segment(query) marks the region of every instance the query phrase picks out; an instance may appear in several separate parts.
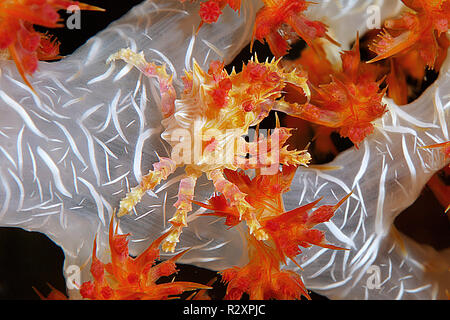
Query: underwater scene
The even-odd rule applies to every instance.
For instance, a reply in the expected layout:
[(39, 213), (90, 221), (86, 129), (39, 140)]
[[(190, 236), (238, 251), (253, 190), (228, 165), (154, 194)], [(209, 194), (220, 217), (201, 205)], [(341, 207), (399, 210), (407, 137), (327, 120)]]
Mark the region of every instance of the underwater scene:
[(450, 0), (137, 0), (124, 3), (100, 0), (0, 0), (0, 300), (448, 300), (450, 296), (450, 69), (449, 47)]

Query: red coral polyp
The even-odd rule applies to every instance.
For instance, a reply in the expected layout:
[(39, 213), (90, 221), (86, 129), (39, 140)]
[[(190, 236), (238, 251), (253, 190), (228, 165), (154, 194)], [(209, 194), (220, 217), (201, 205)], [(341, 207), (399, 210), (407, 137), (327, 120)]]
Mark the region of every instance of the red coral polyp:
[(366, 137), (373, 133), (374, 129), (373, 125), (369, 122), (367, 123), (359, 123), (355, 125), (341, 127), (339, 131), (340, 135), (345, 138), (345, 137), (350, 139), (351, 141), (357, 145), (361, 143)]
[(51, 36), (44, 34), (45, 35), (41, 35), (41, 39), (39, 47), (37, 51), (38, 59), (42, 61), (59, 59), (60, 58), (59, 54), (59, 50), (60, 44), (56, 39)]
[(378, 56), (368, 62), (374, 62), (394, 56), (400, 56), (411, 51), (417, 51), (425, 63), (430, 68), (440, 69), (440, 65), (436, 66), (436, 62), (442, 60), (441, 56), (447, 54), (447, 46), (443, 46), (443, 42), (440, 38), (448, 39), (446, 33), (449, 29), (450, 13), (450, 0), (444, 0), (430, 1), (426, 0), (403, 0), (404, 4), (415, 12), (405, 12), (400, 17), (387, 20), (384, 25), (385, 28), (379, 36), (379, 39), (372, 44), (371, 49)]
[(26, 76), (31, 75), (37, 70), (38, 64), (38, 60), (53, 60), (59, 58), (59, 44), (46, 34), (39, 33), (34, 30), (34, 25), (51, 28), (62, 27), (58, 11), (62, 9), (66, 9), (72, 5), (76, 5), (82, 10), (90, 10), (103, 11), (103, 9), (73, 1), (53, 0), (25, 0), (21, 1), (13, 0), (0, 1), (0, 50), (7, 51), (9, 58), (15, 61), (17, 68), (25, 83), (31, 88), (31, 84), (27, 80)]
[(221, 9), (219, 5), (216, 1), (212, 0), (209, 0), (209, 1), (201, 3), (200, 7), (199, 14), (203, 22), (209, 24), (217, 22), (217, 21), (219, 17), (222, 13)]
[(246, 292), (251, 300), (266, 300), (271, 299), (288, 300), (299, 299), (303, 296), (310, 299), (300, 276), (294, 272), (290, 271), (281, 270), (279, 258), (276, 251), (271, 247), (260, 241), (256, 240), (253, 236), (248, 235), (249, 256), (250, 262), (243, 267), (232, 267), (221, 272), (222, 276), (222, 281), (228, 284), (225, 299), (228, 300), (240, 300)]
[(331, 82), (319, 84), (311, 84), (313, 91), (310, 102), (303, 106), (297, 116), (310, 122), (328, 127), (334, 128), (344, 137), (348, 137), (357, 147), (365, 138), (373, 132), (374, 128), (372, 122), (379, 118), (384, 114), (386, 107), (381, 101), (387, 89), (381, 89), (380, 86), (384, 79), (379, 76), (380, 72), (376, 66), (366, 64), (361, 62), (359, 48), (359, 40), (357, 40), (353, 49), (349, 51), (345, 51), (341, 54), (342, 66), (342, 70), (328, 75)]
[(135, 258), (128, 256), (128, 235), (118, 235), (112, 219), (110, 225), (109, 243), (111, 254), (111, 262), (106, 264), (100, 261), (96, 255), (96, 239), (94, 243), (92, 257), (92, 261), (90, 270), (93, 280), (85, 282), (80, 286), (80, 293), (83, 298), (94, 300), (152, 299), (167, 299), (180, 294), (186, 291), (200, 289), (209, 289), (209, 287), (200, 284), (189, 282), (174, 282), (163, 284), (157, 284), (156, 282), (160, 277), (169, 276), (177, 272), (175, 261), (186, 252), (182, 252), (169, 260), (156, 264), (156, 260), (159, 256), (159, 246), (168, 233), (164, 234), (153, 242), (145, 251)]
[[(227, 5), (235, 11), (240, 11), (241, 4), (241, 0), (208, 0), (200, 3), (199, 15), (201, 19), (201, 22), (198, 28), (199, 30), (203, 25), (204, 23), (211, 24), (216, 23), (219, 18), (223, 13), (222, 11)], [(180, 0), (183, 4), (186, 0)], [(191, 0), (192, 3), (196, 0)]]
[(288, 42), (288, 35), (293, 31), (309, 45), (314, 46), (313, 40), (317, 38), (325, 38), (336, 44), (338, 44), (327, 35), (327, 26), (321, 22), (317, 21), (312, 21), (306, 18), (303, 13), (308, 7), (310, 3), (303, 0), (263, 0), (264, 6), (258, 12), (256, 18), (252, 41), (256, 39), (262, 42), (267, 41), (272, 53), (277, 57), (284, 56), (290, 48)]

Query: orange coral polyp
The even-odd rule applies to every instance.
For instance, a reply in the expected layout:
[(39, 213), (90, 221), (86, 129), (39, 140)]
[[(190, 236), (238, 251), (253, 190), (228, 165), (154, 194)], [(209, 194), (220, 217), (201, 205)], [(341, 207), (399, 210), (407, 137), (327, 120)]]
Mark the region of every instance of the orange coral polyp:
[(301, 253), (300, 247), (308, 247), (315, 245), (332, 249), (344, 249), (327, 243), (323, 232), (312, 228), (318, 224), (329, 221), (333, 216), (335, 212), (339, 207), (351, 194), (349, 194), (340, 201), (335, 206), (325, 205), (318, 208), (310, 214), (308, 212), (314, 208), (321, 199), (315, 201), (303, 206), (281, 214), (277, 216), (264, 219), (261, 223), (265, 231), (269, 234), (270, 238), (274, 241), (280, 256), (283, 257), (284, 262), (286, 257), (290, 259), (295, 263), (294, 258)]
[[(313, 94), (309, 103), (300, 109), (296, 116), (313, 123), (337, 129), (342, 137), (348, 137), (358, 148), (358, 144), (362, 142), (364, 138), (373, 132), (373, 121), (379, 118), (384, 114), (386, 106), (382, 103), (382, 99), (387, 89), (380, 89), (380, 86), (384, 79), (378, 79), (379, 70), (375, 66), (362, 63), (360, 59), (359, 44), (359, 40), (357, 40), (352, 50), (345, 51), (341, 54), (342, 66), (342, 70), (329, 75), (331, 82), (316, 85), (311, 84)], [(317, 80), (323, 79), (327, 79), (327, 77), (318, 77)], [(319, 50), (318, 55), (322, 55)]]
[(374, 62), (391, 57), (404, 54), (411, 50), (417, 50), (428, 67), (439, 69), (441, 66), (436, 66), (436, 62), (439, 61), (442, 54), (446, 55), (446, 50), (442, 50), (439, 38), (442, 36), (447, 38), (446, 32), (448, 31), (450, 20), (450, 0), (429, 1), (425, 0), (403, 0), (403, 4), (415, 11), (403, 13), (399, 18), (389, 19), (385, 22), (385, 28), (379, 36), (378, 41), (374, 42), (370, 48), (378, 56), (368, 62)]
[(299, 299), (303, 296), (310, 298), (299, 275), (294, 272), (280, 269), (280, 261), (276, 251), (271, 247), (253, 237), (248, 235), (249, 256), (250, 260), (248, 264), (243, 267), (232, 267), (221, 272), (222, 276), (222, 281), (228, 284), (225, 299), (228, 300), (239, 300), (245, 292), (249, 295), (250, 300), (264, 300), (273, 299), (286, 300)]
[(222, 13), (221, 9), (219, 5), (216, 1), (212, 0), (209, 0), (209, 1), (201, 3), (200, 7), (199, 14), (202, 20), (202, 22), (210, 24), (216, 22)]
[[(301, 253), (300, 247), (308, 247), (315, 245), (332, 249), (343, 249), (327, 243), (323, 232), (312, 228), (318, 224), (329, 221), (333, 216), (336, 210), (350, 197), (351, 193), (345, 197), (335, 205), (324, 205), (309, 213), (318, 203), (321, 199), (290, 211), (285, 212), (282, 198), (282, 194), (288, 191), (295, 172), (295, 166), (285, 166), (275, 175), (260, 175), (251, 179), (244, 173), (240, 171), (225, 170), (226, 178), (246, 194), (245, 200), (252, 206), (252, 217), (260, 223), (262, 228), (269, 236), (269, 240), (272, 240), (275, 244), (279, 261), (284, 263), (287, 257), (295, 262), (294, 258)], [(211, 198), (206, 205), (195, 201), (195, 203), (212, 211), (204, 214), (210, 216), (217, 216), (226, 218), (225, 225), (233, 227), (240, 223), (238, 210), (221, 195), (216, 195)]]
[(61, 27), (64, 25), (57, 23), (60, 18), (56, 10), (51, 5), (47, 3), (39, 6), (27, 4), (17, 4), (13, 6), (9, 7), (8, 6), (3, 9), (4, 13), (11, 19), (24, 20), (31, 24), (50, 28)]
[(325, 38), (334, 43), (338, 44), (327, 35), (327, 26), (321, 22), (317, 21), (312, 21), (306, 18), (303, 13), (311, 3), (304, 0), (263, 0), (264, 5), (257, 13), (253, 35), (252, 44), (255, 38), (262, 42), (267, 41), (272, 53), (277, 57), (284, 56), (290, 48), (287, 35), (283, 35), (279, 32), (284, 28), (289, 28), (295, 32), (298, 36), (307, 42), (309, 46), (314, 46), (314, 39), (319, 38)]
[(159, 246), (168, 233), (164, 234), (153, 242), (146, 250), (137, 257), (133, 258), (128, 255), (128, 246), (127, 235), (118, 235), (112, 219), (111, 220), (109, 232), (109, 242), (111, 253), (111, 262), (106, 264), (102, 263), (96, 256), (96, 239), (94, 243), (92, 257), (92, 261), (90, 270), (93, 280), (85, 282), (80, 286), (80, 293), (83, 298), (99, 300), (124, 299), (167, 299), (187, 291), (198, 289), (208, 289), (211, 287), (191, 282), (173, 282), (165, 284), (155, 284), (160, 277), (169, 276), (177, 272), (175, 262), (185, 251), (178, 254), (166, 261), (156, 264), (156, 260), (159, 256)]

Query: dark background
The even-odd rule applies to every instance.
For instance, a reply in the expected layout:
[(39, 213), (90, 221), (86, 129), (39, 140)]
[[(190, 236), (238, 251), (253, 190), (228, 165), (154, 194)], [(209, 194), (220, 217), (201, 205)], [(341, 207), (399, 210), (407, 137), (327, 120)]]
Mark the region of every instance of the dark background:
[[(64, 256), (61, 249), (44, 235), (36, 232), (28, 232), (18, 228), (0, 228), (0, 299), (6, 299), (15, 300), (19, 299), (34, 300), (39, 298), (31, 288), (34, 287), (46, 295), (49, 291), (47, 283), (61, 291), (65, 292), (65, 281), (62, 273)], [(450, 226), (448, 217), (444, 215), (443, 210), (429, 189), (425, 187), (420, 198), (396, 219), (395, 224), (401, 231), (420, 242), (430, 244), (439, 250), (450, 246)], [(68, 55), (94, 35), (109, 25), (112, 21), (116, 20), (141, 1), (133, 0), (123, 1), (85, 0), (90, 4), (104, 8), (107, 12), (82, 12), (81, 16), (82, 30), (55, 29), (49, 31), (61, 41), (60, 51), (62, 55)], [(179, 265), (178, 280), (195, 281), (205, 284), (218, 275), (213, 271), (186, 265)], [(224, 296), (225, 288), (218, 279), (214, 284), (214, 288), (210, 294), (212, 298), (219, 299)], [(239, 69), (243, 61), (247, 61), (251, 56), (248, 47), (231, 63)], [(271, 56), (267, 47), (257, 42), (255, 48), (261, 61)], [(291, 53), (292, 57), (297, 56), (303, 45), (299, 44), (294, 47)], [(348, 141), (337, 139), (336, 144), (342, 149), (348, 146)], [(271, 117), (263, 123), (267, 127), (273, 126), (275, 120)], [(326, 299), (312, 293), (312, 299)], [(61, 15), (64, 20), (68, 17), (63, 11)]]

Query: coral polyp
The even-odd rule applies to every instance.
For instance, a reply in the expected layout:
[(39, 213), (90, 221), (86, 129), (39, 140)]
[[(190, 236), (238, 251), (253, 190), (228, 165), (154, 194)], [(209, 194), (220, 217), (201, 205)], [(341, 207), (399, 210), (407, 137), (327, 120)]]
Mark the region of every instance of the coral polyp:
[[(329, 82), (314, 84), (311, 101), (304, 106), (300, 107), (294, 115), (313, 123), (337, 129), (341, 136), (350, 138), (351, 141), (357, 145), (363, 141), (374, 130), (372, 122), (381, 117), (387, 109), (382, 100), (387, 89), (381, 89), (380, 86), (384, 79), (379, 79), (379, 73), (376, 67), (361, 62), (360, 56), (359, 39), (357, 38), (353, 49), (342, 53), (341, 55), (342, 65), (342, 70), (338, 71), (330, 70), (326, 70), (324, 74), (329, 78)], [(326, 57), (319, 50), (317, 59), (321, 58), (326, 61)], [(314, 68), (309, 71), (314, 73), (316, 69)], [(291, 109), (288, 105), (287, 110)]]
[(372, 63), (388, 59), (390, 71), (387, 76), (387, 83), (389, 87), (388, 95), (400, 105), (407, 105), (409, 94), (406, 79), (411, 78), (420, 83), (424, 80), (426, 69), (434, 70), (438, 72), (447, 56), (447, 52), (450, 45), (448, 34), (450, 19), (450, 2), (446, 0), (438, 1), (412, 0), (404, 0), (403, 2), (408, 9), (396, 17), (386, 20), (382, 31), (378, 32), (369, 45), (369, 49), (377, 55), (368, 62)]
[[(295, 257), (301, 253), (300, 247), (307, 247), (315, 245), (332, 249), (341, 249), (343, 248), (326, 243), (324, 232), (312, 228), (318, 224), (329, 221), (335, 212), (350, 195), (345, 196), (338, 204), (331, 206), (321, 206), (311, 212), (321, 199), (286, 212), (284, 206), (282, 195), (288, 191), (296, 169), (296, 166), (284, 166), (281, 171), (273, 175), (259, 175), (252, 179), (242, 172), (238, 172), (230, 170), (225, 171), (226, 178), (246, 194), (245, 200), (252, 206), (253, 215), (268, 235), (268, 239), (273, 243), (277, 253), (278, 264), (286, 262), (287, 257), (295, 263)], [(240, 216), (237, 208), (228, 204), (226, 198), (222, 195), (216, 195), (210, 199), (208, 203), (200, 205), (212, 211), (203, 215), (214, 215), (226, 218), (225, 225), (233, 227), (240, 223)]]
[(309, 299), (311, 299), (300, 276), (293, 271), (280, 269), (280, 259), (274, 249), (259, 241), (249, 235), (248, 242), (250, 263), (242, 267), (232, 267), (221, 272), (223, 281), (227, 284), (227, 290), (224, 298), (227, 300), (240, 300), (245, 292), (251, 300), (267, 300), (271, 299), (288, 300), (301, 299), (302, 295)]
[(107, 264), (101, 262), (96, 255), (96, 243), (94, 242), (91, 268), (90, 270), (94, 280), (85, 282), (80, 286), (80, 294), (85, 298), (99, 300), (158, 300), (172, 298), (186, 291), (200, 289), (208, 289), (209, 287), (203, 285), (190, 282), (174, 282), (163, 284), (157, 284), (156, 282), (160, 277), (169, 276), (177, 272), (175, 262), (184, 252), (180, 253), (169, 260), (156, 264), (155, 263), (159, 256), (159, 246), (167, 234), (164, 234), (152, 242), (150, 246), (136, 258), (130, 257), (128, 251), (128, 242), (125, 238), (129, 235), (118, 235), (113, 219), (110, 224), (109, 244), (111, 251), (111, 262)]
[[(170, 221), (173, 229), (163, 246), (166, 251), (174, 251), (182, 230), (187, 225), (186, 221), (187, 215), (192, 209), (191, 203), (196, 182), (203, 172), (213, 182), (215, 189), (223, 195), (238, 211), (239, 219), (245, 219), (252, 233), (260, 240), (268, 238), (252, 212), (252, 207), (245, 199), (245, 194), (222, 174), (224, 169), (262, 169), (277, 166), (281, 163), (288, 165), (307, 165), (311, 156), (305, 151), (289, 151), (282, 146), (290, 135), (287, 129), (278, 128), (267, 139), (259, 139), (253, 143), (247, 143), (242, 136), (248, 134), (250, 126), (258, 125), (272, 110), (276, 110), (277, 102), (284, 87), (289, 84), (294, 86), (309, 96), (305, 75), (296, 71), (286, 72), (278, 66), (278, 61), (259, 63), (257, 59), (248, 63), (241, 72), (228, 74), (224, 69), (224, 65), (218, 61), (212, 62), (207, 73), (194, 61), (193, 72), (186, 72), (184, 79), (184, 91), (179, 99), (175, 99), (171, 78), (164, 72), (157, 72), (159, 67), (145, 61), (142, 53), (135, 53), (128, 49), (124, 49), (110, 57), (109, 61), (122, 59), (138, 68), (148, 77), (156, 77), (159, 82), (161, 97), (162, 125), (166, 128), (161, 137), (172, 145), (172, 154), (170, 158), (162, 158), (147, 175), (143, 177), (140, 185), (132, 189), (120, 203), (119, 216), (126, 214), (139, 202), (146, 191), (151, 190), (175, 171), (178, 166), (185, 166), (186, 177), (181, 180), (176, 207), (176, 212)], [(252, 156), (248, 159), (244, 158), (247, 153)], [(270, 146), (266, 145), (270, 139)]]
[(379, 35), (379, 39), (372, 44), (371, 48), (378, 56), (369, 62), (375, 62), (392, 56), (405, 54), (406, 52), (416, 51), (427, 67), (439, 69), (447, 53), (448, 41), (446, 34), (449, 28), (450, 16), (450, 2), (447, 0), (431, 1), (423, 0), (403, 0), (403, 3), (413, 12), (404, 12), (399, 18), (385, 20), (385, 30)]
[(58, 11), (64, 9), (66, 10), (72, 7), (82, 10), (104, 11), (101, 8), (73, 1), (57, 0), (48, 0), (44, 1), (28, 0), (23, 1), (15, 0), (5, 0), (0, 3), (0, 58), (14, 60), (20, 74), (27, 85), (31, 87), (26, 77), (33, 74), (37, 69), (39, 60), (45, 61), (59, 59), (59, 44), (56, 39), (52, 39), (51, 36), (35, 31), (34, 25), (52, 28), (63, 27)]
[(287, 41), (292, 41), (295, 35), (305, 41), (309, 46), (314, 47), (314, 40), (320, 38), (324, 38), (337, 45), (339, 44), (331, 38), (327, 33), (327, 27), (323, 22), (310, 20), (304, 14), (311, 2), (300, 0), (263, 0), (264, 6), (257, 12), (252, 42), (254, 38), (260, 41), (267, 41), (273, 54), (277, 57), (281, 57), (287, 54), (290, 47)]

